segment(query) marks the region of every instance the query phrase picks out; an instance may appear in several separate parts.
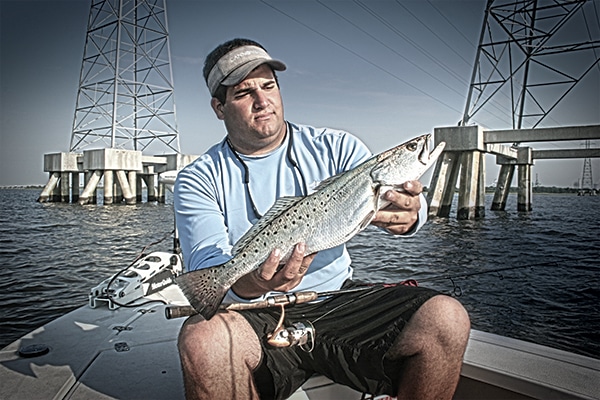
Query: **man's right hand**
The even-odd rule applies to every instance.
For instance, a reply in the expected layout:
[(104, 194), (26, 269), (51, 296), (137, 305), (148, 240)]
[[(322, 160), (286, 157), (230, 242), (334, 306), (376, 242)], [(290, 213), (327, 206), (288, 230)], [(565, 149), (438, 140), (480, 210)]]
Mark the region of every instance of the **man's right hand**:
[(288, 261), (282, 266), (281, 261), (282, 254), (279, 249), (273, 250), (265, 262), (257, 268), (239, 279), (232, 287), (233, 291), (239, 296), (243, 298), (256, 298), (270, 291), (289, 292), (299, 284), (306, 273), (316, 254), (316, 253), (304, 257), (305, 247), (305, 243), (298, 243), (295, 247)]

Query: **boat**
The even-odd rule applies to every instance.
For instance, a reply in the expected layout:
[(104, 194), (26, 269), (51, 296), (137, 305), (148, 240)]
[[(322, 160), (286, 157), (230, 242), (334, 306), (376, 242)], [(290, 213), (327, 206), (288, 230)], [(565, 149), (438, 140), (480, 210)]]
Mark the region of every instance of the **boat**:
[[(181, 260), (176, 252), (153, 252), (91, 289), (88, 303), (32, 331), (5, 347), (0, 353), (0, 399), (184, 399), (182, 375), (177, 348), (177, 337), (185, 318), (167, 318), (167, 310), (190, 305), (181, 291), (169, 278), (182, 272)], [(454, 399), (600, 399), (600, 360), (528, 342), (472, 329), (465, 355), (459, 384)], [(324, 376), (318, 375), (310, 378), (290, 399), (295, 400), (358, 399), (378, 398), (335, 383)]]

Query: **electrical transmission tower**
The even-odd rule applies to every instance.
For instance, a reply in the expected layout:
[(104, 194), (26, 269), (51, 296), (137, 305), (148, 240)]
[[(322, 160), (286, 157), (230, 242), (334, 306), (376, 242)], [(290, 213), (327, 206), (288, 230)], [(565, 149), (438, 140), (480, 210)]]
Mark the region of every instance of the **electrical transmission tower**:
[[(473, 72), (461, 125), (467, 125), (476, 114), (484, 109), (491, 114), (511, 115), (512, 129), (537, 128), (577, 84), (592, 70), (600, 70), (600, 52), (599, 3), (593, 0), (488, 0)], [(510, 111), (505, 107), (507, 103), (511, 105)]]
[[(582, 190), (587, 190), (591, 193), (594, 188), (592, 174), (591, 158), (585, 158), (584, 161), (583, 170), (580, 188)], [(586, 149), (590, 150), (590, 142), (588, 139), (585, 143)]]
[(70, 146), (70, 152), (99, 148), (162, 152), (180, 152), (174, 100), (174, 91), (170, 53), (165, 0), (92, 0), (91, 5)]

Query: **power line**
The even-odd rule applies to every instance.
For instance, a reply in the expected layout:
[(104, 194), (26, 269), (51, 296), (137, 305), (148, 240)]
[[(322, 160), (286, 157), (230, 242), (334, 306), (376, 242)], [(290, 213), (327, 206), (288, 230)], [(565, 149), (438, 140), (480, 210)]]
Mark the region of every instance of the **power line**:
[(423, 90), (407, 81), (390, 71), (373, 62), (355, 51), (331, 38), (294, 17), (264, 0), (260, 0), (261, 2), (309, 30), (357, 57), (376, 68), (408, 86), (427, 97), (444, 106), (460, 114), (463, 112), (450, 105), (429, 94)]
[[(438, 78), (432, 74), (424, 70), (420, 66), (391, 47), (371, 34), (361, 27), (339, 13), (319, 0), (315, 0), (320, 4), (362, 32), (407, 62), (419, 69), (426, 74), (441, 84), (457, 94), (462, 95), (459, 91), (451, 87), (445, 82)], [(468, 84), (465, 80), (462, 83)]]
[[(416, 20), (439, 40), (451, 51), (455, 54), (462, 60), (464, 61), (467, 66), (471, 67), (472, 64), (467, 60), (459, 53), (455, 50), (453, 46), (452, 46), (444, 40), (444, 38), (439, 35), (433, 30), (408, 8), (398, 0), (395, 2), (401, 7)], [(465, 79), (464, 81), (461, 76), (461, 82), (468, 84)], [(442, 17), (448, 22), (450, 21), (444, 16)]]

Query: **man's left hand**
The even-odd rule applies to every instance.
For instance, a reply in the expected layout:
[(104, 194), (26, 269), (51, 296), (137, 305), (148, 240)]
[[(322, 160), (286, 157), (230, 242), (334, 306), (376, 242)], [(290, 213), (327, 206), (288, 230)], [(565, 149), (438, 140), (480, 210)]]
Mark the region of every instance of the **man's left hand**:
[(371, 223), (376, 226), (385, 229), (391, 233), (396, 235), (400, 235), (410, 231), (418, 220), (418, 213), (421, 207), (421, 204), (419, 196), (423, 188), (422, 184), (418, 181), (407, 181), (402, 186), (403, 191), (389, 190), (384, 194), (384, 199), (392, 203), (378, 212)]

